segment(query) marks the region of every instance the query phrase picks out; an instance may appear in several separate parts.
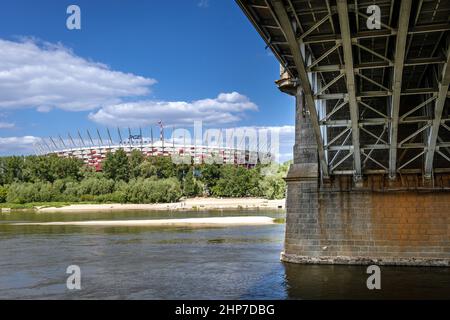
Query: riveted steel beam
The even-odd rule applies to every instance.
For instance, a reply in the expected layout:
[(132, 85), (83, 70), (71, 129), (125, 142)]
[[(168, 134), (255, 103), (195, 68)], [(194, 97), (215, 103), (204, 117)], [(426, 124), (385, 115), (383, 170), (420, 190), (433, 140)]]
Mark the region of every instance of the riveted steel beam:
[(347, 0), (337, 0), (337, 5), (342, 41), (342, 45), (344, 57), (346, 81), (350, 111), (350, 115), (352, 130), (352, 142), (354, 147), (353, 152), (355, 176), (355, 179), (360, 179), (362, 175), (361, 165), (360, 141), (359, 136), (360, 136), (358, 123), (359, 119), (358, 103), (356, 97), (356, 87), (353, 57), (352, 48), (352, 44)]
[(432, 125), (430, 131), (428, 139), (428, 148), (425, 160), (425, 178), (431, 178), (433, 168), (434, 154), (435, 154), (439, 128), (441, 124), (443, 110), (445, 105), (449, 89), (450, 83), (450, 45), (447, 51), (447, 62), (442, 69), (442, 73), (439, 85), (439, 91), (435, 103), (434, 117)]
[(390, 131), (389, 170), (389, 174), (391, 178), (395, 178), (397, 170), (396, 171), (397, 161), (397, 148), (398, 132), (399, 114), (402, 84), (403, 71), (405, 58), (407, 37), (412, 3), (412, 0), (404, 0), (401, 2), (396, 43), (395, 55), (393, 75), (393, 93), (391, 101), (391, 118)]
[(325, 159), (324, 145), (318, 119), (313, 93), (306, 69), (304, 59), (300, 49), (300, 46), (297, 40), (295, 32), (291, 23), (291, 20), (286, 11), (283, 1), (279, 0), (271, 0), (274, 12), (278, 18), (278, 20), (283, 29), (285, 36), (290, 48), (298, 75), (298, 77), (301, 83), (305, 97), (305, 99), (310, 115), (316, 138), (321, 171), (324, 178), (328, 178), (328, 165)]

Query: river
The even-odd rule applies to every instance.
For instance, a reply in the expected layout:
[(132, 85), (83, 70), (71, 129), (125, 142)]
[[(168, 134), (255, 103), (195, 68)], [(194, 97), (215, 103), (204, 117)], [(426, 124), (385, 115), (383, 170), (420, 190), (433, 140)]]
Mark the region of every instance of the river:
[[(89, 227), (59, 226), (12, 226), (16, 222), (38, 222), (63, 221), (149, 219), (199, 217), (242, 216), (270, 216), (282, 221), (284, 214), (281, 210), (240, 211), (148, 212), (48, 213), (38, 214), (32, 212), (6, 213), (0, 214), (0, 299), (407, 299), (450, 299), (450, 269), (443, 268), (381, 267), (382, 290), (371, 291), (366, 288), (366, 266), (328, 266), (284, 264), (278, 260), (283, 247), (284, 223), (266, 226), (248, 226), (204, 228), (158, 227)], [(68, 290), (66, 286), (66, 270), (69, 265), (78, 265), (81, 270), (81, 290)]]

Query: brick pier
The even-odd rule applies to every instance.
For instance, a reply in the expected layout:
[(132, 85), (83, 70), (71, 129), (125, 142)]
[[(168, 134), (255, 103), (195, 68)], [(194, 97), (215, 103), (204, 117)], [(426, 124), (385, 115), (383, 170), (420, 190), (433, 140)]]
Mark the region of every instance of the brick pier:
[(285, 247), (282, 257), (283, 261), (297, 263), (404, 265), (438, 266), (450, 266), (450, 175), (446, 174), (436, 175), (432, 185), (419, 174), (401, 175), (394, 181), (383, 175), (374, 175), (366, 177), (361, 181), (355, 182), (352, 176), (335, 176), (329, 179), (323, 179), (319, 174), (316, 141), (307, 111), (303, 107), (303, 99), (300, 93), (297, 97), (296, 118), (296, 143), (294, 147), (294, 162), (286, 179), (288, 185)]

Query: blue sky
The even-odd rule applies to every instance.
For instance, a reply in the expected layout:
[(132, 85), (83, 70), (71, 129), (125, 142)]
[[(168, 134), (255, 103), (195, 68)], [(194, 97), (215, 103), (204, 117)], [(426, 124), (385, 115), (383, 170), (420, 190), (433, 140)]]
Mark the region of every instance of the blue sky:
[[(22, 137), (43, 137), (81, 130), (119, 126), (148, 127), (160, 119), (169, 124), (188, 127), (193, 125), (192, 120), (204, 119), (206, 126), (220, 128), (250, 126), (267, 127), (284, 127), (287, 135), (291, 133), (294, 120), (293, 99), (279, 92), (274, 83), (278, 76), (279, 66), (273, 55), (265, 49), (265, 44), (234, 1), (214, 0), (178, 0), (174, 1), (108, 0), (45, 0), (33, 1), (2, 1), (0, 13), (0, 57), (4, 62), (0, 62), (0, 154), (24, 153), (30, 150), (28, 140), (19, 145)], [(82, 30), (70, 30), (66, 29), (67, 7), (75, 3), (81, 8)], [(287, 144), (281, 152), (290, 152), (291, 137), (281, 137)]]

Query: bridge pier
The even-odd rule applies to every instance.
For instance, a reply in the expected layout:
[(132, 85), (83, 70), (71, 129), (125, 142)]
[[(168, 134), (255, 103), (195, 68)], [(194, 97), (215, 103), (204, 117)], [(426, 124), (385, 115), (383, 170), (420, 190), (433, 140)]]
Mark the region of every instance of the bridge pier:
[(374, 175), (355, 182), (352, 176), (335, 176), (325, 180), (320, 177), (316, 140), (308, 112), (304, 109), (304, 101), (300, 91), (296, 97), (296, 136), (294, 150), (294, 160), (286, 179), (288, 187), (285, 245), (281, 258), (284, 262), (323, 264), (365, 264), (431, 266), (450, 266), (450, 175), (444, 174), (435, 177), (433, 186), (429, 186), (429, 180), (423, 179), (421, 175), (404, 175), (393, 181), (388, 176)]
[[(305, 12), (303, 1), (270, 0), (261, 5), (249, 0), (236, 0), (281, 65), (281, 78), (275, 82), (281, 91), (297, 98), (296, 135), (293, 164), (286, 179), (288, 187), (285, 249), (282, 255), (284, 261), (304, 263), (327, 263), (450, 266), (450, 112), (448, 102), (450, 95), (450, 54), (448, 17), (450, 13), (450, 7), (440, 6), (440, 0), (429, 0), (427, 6), (416, 6), (412, 0), (388, 0), (382, 14), (388, 15), (389, 2), (391, 10), (388, 24), (383, 23), (380, 30), (361, 30), (361, 11), (366, 5), (349, 5), (350, 1), (338, 0), (325, 5), (325, 1), (308, 1), (309, 7)], [(389, 41), (382, 41), (380, 31), (389, 37)], [(426, 12), (434, 12), (432, 24)], [(422, 50), (429, 43), (434, 51)], [(426, 33), (426, 39), (415, 34)]]

